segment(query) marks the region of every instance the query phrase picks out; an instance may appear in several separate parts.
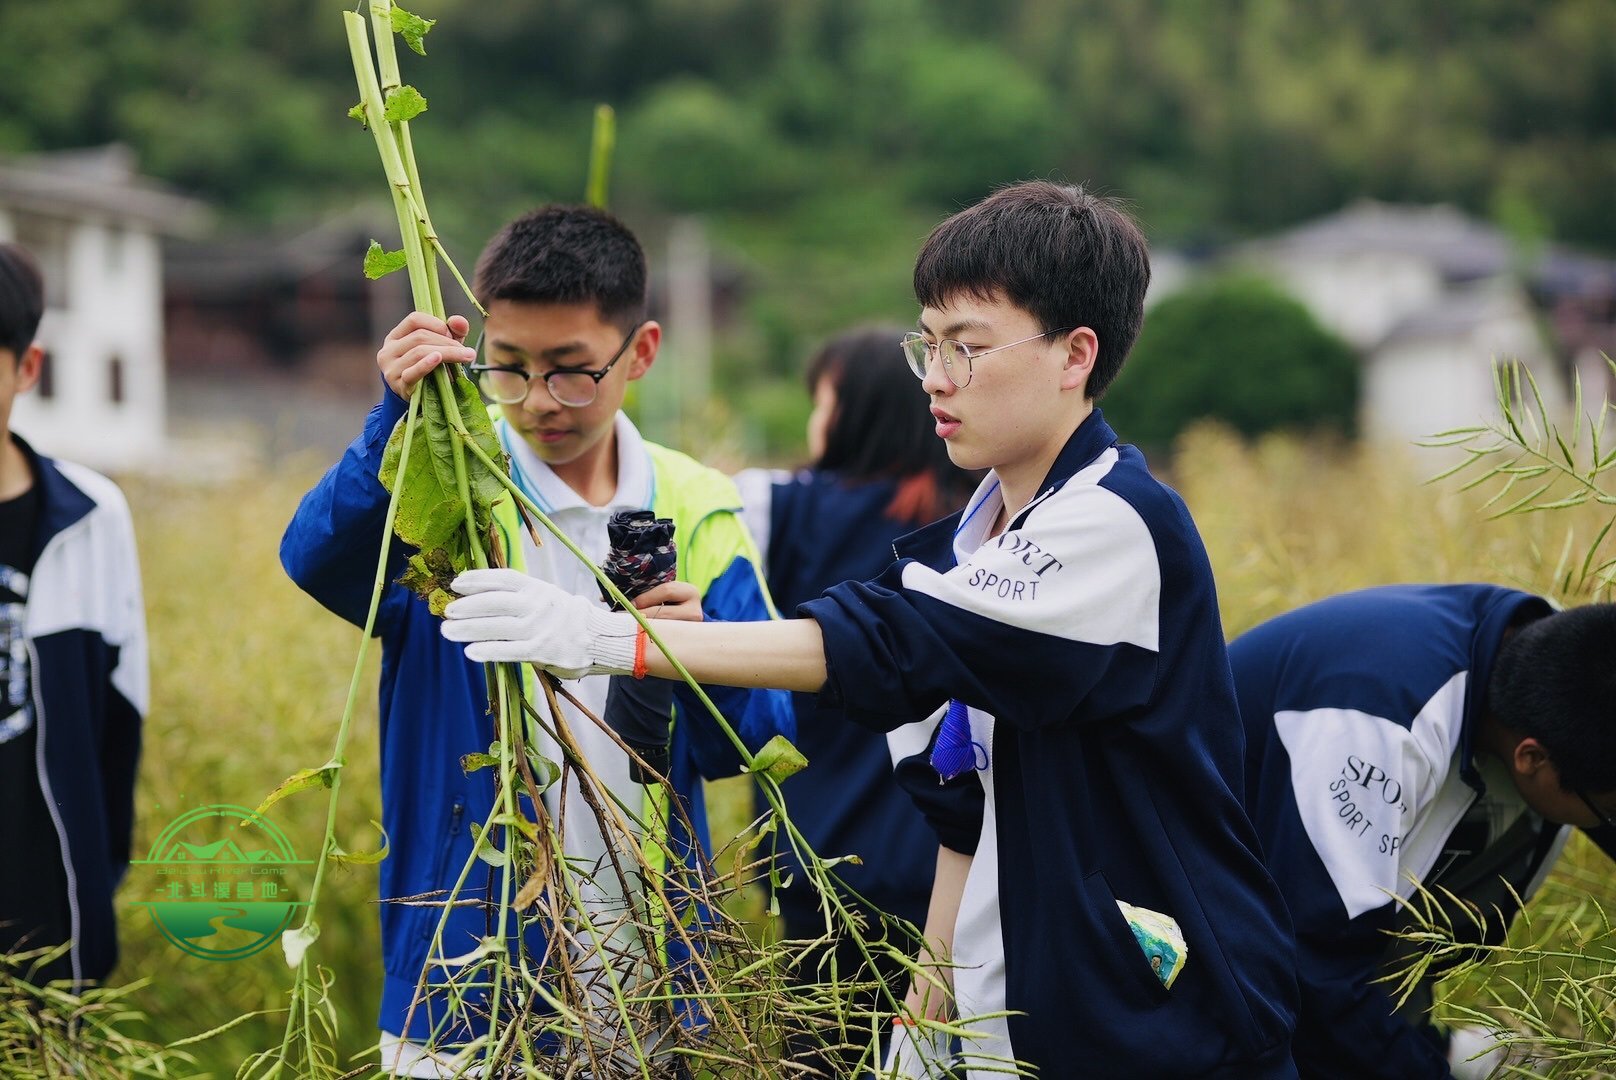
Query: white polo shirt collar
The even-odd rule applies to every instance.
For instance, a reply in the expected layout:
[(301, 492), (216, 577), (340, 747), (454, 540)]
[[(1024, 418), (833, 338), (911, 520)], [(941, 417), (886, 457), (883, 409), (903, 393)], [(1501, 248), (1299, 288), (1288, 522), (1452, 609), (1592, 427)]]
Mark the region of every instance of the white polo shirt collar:
[(576, 509), (614, 510), (651, 508), (655, 495), (654, 475), (643, 438), (624, 412), (618, 411), (614, 421), (618, 466), (616, 490), (606, 507), (593, 507), (556, 475), (503, 419), (496, 419), (496, 431), (502, 445), (512, 461), (512, 477), (525, 494), (547, 514)]

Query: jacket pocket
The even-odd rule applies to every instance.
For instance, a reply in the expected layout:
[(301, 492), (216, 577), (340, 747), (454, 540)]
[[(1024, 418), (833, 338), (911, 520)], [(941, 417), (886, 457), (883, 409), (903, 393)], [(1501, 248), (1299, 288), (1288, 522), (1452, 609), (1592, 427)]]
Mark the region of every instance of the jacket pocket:
[[(417, 892), (447, 891), (448, 885), (444, 880), (450, 854), (454, 849), (460, 834), (465, 808), (464, 798), (457, 796), (453, 801), (448, 827), (441, 839), (434, 855), (431, 876), (428, 881), (417, 883), (420, 887)], [(435, 902), (415, 909), (420, 915), (420, 924), (417, 933), (420, 940), (430, 940), (443, 916), (444, 906), (450, 898), (446, 894)]]
[[(1171, 994), (1152, 968), (1120, 908), (1103, 871), (1095, 871), (1082, 880), (1088, 901), (1103, 932), (1104, 940), (1102, 950), (1111, 956), (1113, 970), (1119, 979), (1132, 983), (1145, 994), (1146, 1003), (1153, 1005), (1166, 1004)], [(1118, 986), (1119, 992), (1126, 992), (1124, 987)]]

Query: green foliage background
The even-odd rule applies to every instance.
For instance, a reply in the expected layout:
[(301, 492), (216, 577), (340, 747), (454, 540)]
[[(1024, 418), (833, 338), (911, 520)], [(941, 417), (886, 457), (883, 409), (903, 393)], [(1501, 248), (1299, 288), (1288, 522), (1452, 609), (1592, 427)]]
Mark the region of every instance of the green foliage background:
[[(660, 225), (673, 213), (707, 214), (725, 257), (748, 271), (742, 316), (717, 344), (718, 382), (739, 414), (772, 416), (772, 381), (794, 371), (812, 342), (859, 319), (910, 317), (910, 259), (931, 223), (1001, 182), (1032, 176), (1062, 177), (1130, 198), (1155, 243), (1199, 244), (1264, 232), (1338, 207), (1353, 197), (1452, 202), (1477, 215), (1540, 221), (1554, 237), (1616, 251), (1616, 6), (1605, 0), (1419, 0), (1387, 5), (1335, 0), (796, 0), (776, 5), (737, 0), (416, 0), (421, 14), (441, 19), (430, 38), (431, 61), (407, 69), (432, 106), (415, 144), (440, 232), (467, 261), (500, 222), (544, 199), (581, 197), (593, 105), (612, 103), (622, 121), (612, 203), (659, 250)], [(210, 198), (239, 229), (294, 219), (376, 195), (373, 150), (343, 115), (354, 99), (336, 0), (55, 0), (0, 5), (0, 35), (11, 61), (0, 67), (0, 153), (128, 141), (147, 171)]]
[(1357, 400), (1358, 362), (1349, 345), (1320, 326), (1304, 306), (1261, 279), (1231, 276), (1206, 279), (1162, 301), (1149, 312), (1139, 340), (1116, 384), (1103, 400), (1106, 415), (1132, 442), (1163, 449), (1196, 420), (1219, 420), (1247, 437), (1278, 429), (1352, 431)]
[[(420, 14), (443, 19), (430, 38), (434, 59), (420, 89), (457, 123), (432, 135), (432, 152), (471, 189), (497, 198), (457, 200), (493, 219), (539, 195), (580, 192), (590, 104), (605, 99), (626, 113), (624, 144), (712, 149), (706, 159), (677, 161), (649, 149), (625, 157), (620, 194), (658, 209), (738, 209), (800, 200), (831, 180), (890, 186), (942, 210), (1008, 177), (1054, 171), (1133, 194), (1160, 233), (1264, 229), (1324, 210), (1359, 191), (1396, 199), (1451, 199), (1481, 213), (1507, 192), (1537, 203), (1558, 233), (1616, 246), (1605, 197), (1616, 178), (1616, 10), (1599, 0), (1485, 0), (1365, 5), (1343, 0), (1188, 0), (1176, 4), (1122, 0), (808, 0), (771, 6), (738, 0), (512, 0), (496, 5), (419, 0)], [(4, 6), (0, 34), (14, 60), (0, 74), (0, 150), (26, 150), (127, 138), (156, 174), (215, 198), (232, 211), (258, 216), (348, 194), (367, 174), (366, 146), (347, 137), (340, 109), (350, 97), (336, 2), (294, 0), (228, 6), (204, 0), (58, 0)]]

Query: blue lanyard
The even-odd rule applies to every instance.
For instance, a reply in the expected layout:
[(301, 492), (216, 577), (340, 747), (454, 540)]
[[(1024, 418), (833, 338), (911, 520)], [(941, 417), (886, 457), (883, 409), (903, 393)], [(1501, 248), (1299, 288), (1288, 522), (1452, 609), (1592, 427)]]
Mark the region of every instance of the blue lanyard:
[(511, 464), (511, 477), (524, 495), (547, 514), (551, 512), (551, 508), (530, 485), (526, 472), (508, 439), (509, 425), (497, 424), (496, 428), (499, 440)]

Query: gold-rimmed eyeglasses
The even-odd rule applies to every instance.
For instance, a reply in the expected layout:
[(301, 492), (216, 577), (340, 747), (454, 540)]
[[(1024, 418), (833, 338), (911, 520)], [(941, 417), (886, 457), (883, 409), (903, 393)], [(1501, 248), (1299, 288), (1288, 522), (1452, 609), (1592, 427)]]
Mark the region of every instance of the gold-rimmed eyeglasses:
[(1032, 341), (1070, 331), (1077, 327), (1061, 327), (988, 349), (976, 349), (955, 339), (946, 338), (932, 343), (922, 333), (911, 331), (902, 337), (900, 344), (911, 369), (918, 378), (925, 379), (933, 352), (940, 356), (945, 373), (954, 387), (963, 388), (970, 384), (974, 360)]

